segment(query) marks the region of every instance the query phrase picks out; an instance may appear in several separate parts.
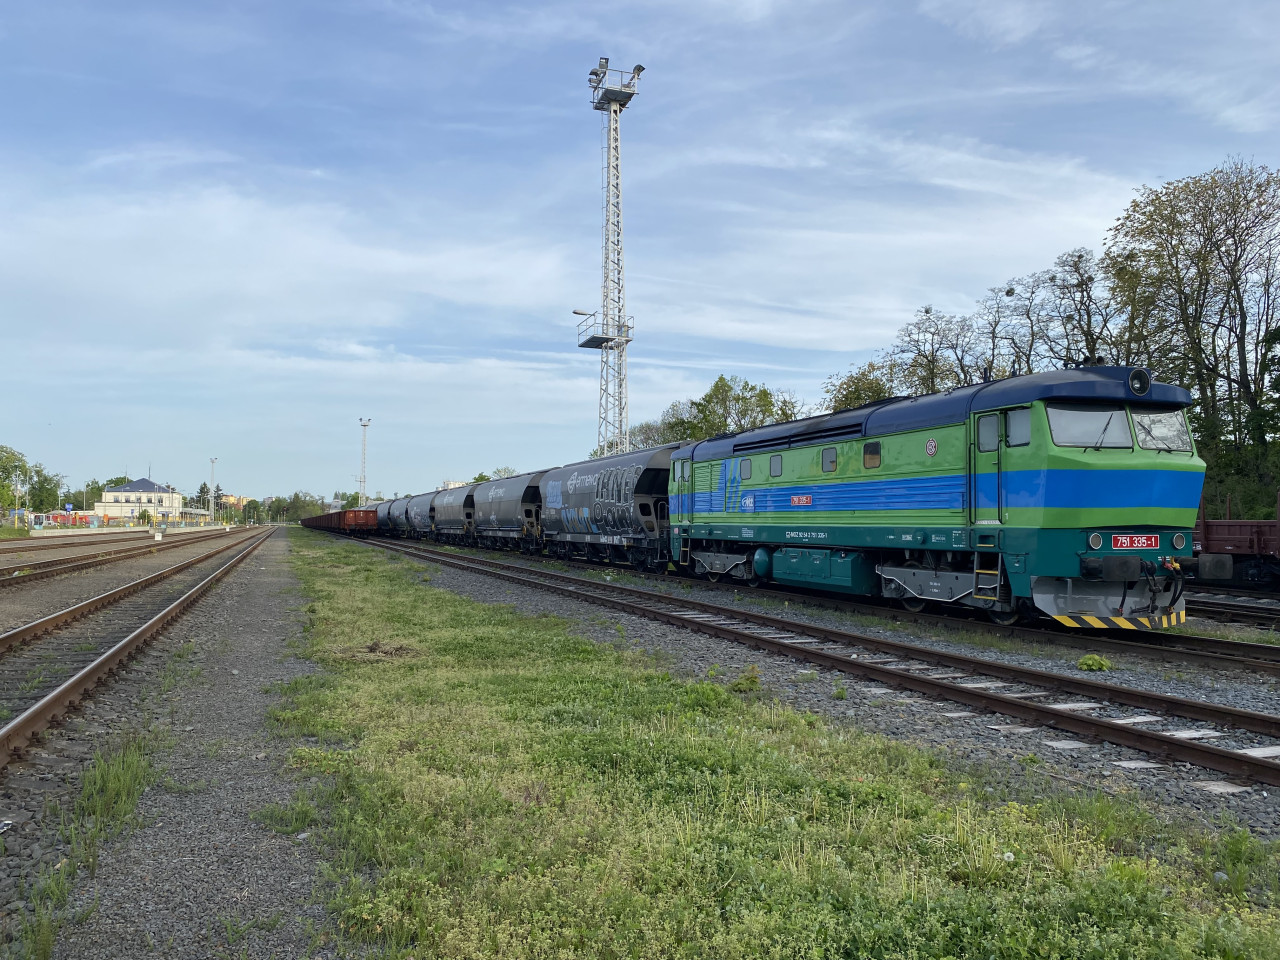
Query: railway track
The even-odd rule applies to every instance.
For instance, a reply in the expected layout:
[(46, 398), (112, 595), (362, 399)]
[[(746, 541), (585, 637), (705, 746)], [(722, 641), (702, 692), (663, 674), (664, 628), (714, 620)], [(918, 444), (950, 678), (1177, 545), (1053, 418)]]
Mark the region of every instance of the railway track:
[[(1145, 657), (1180, 664), (1191, 663), (1216, 668), (1245, 670), (1280, 677), (1280, 645), (1232, 640), (1216, 637), (1157, 631), (1136, 631), (1120, 629), (1074, 630), (1060, 626), (1002, 625), (990, 621), (978, 614), (955, 611), (946, 613), (914, 612), (884, 603), (852, 600), (825, 592), (792, 588), (785, 591), (721, 581), (696, 580), (700, 588), (783, 602), (803, 602), (810, 606), (924, 626), (940, 630), (978, 632), (1038, 645), (1074, 644), (1088, 650)], [(595, 573), (619, 572), (630, 577), (662, 583), (674, 582), (663, 574), (576, 560), (555, 562)]]
[[(61, 549), (110, 544), (128, 545), (153, 540), (153, 533), (149, 530), (141, 530), (135, 533), (103, 535), (99, 536), (62, 536), (35, 538), (21, 538), (13, 540), (0, 541), (0, 557), (7, 555), (54, 549)], [(170, 531), (165, 536), (176, 537), (195, 536), (195, 533), (189, 533)], [(201, 528), (181, 528), (188, 530)]]
[[(197, 556), (0, 635), (0, 766), (4, 766), (39, 733), (80, 700), (261, 545), (271, 535), (271, 531), (226, 539)], [(216, 562), (225, 554), (232, 554), (223, 563)]]
[(215, 532), (198, 535), (194, 534), (159, 542), (149, 539), (144, 543), (109, 551), (92, 552), (75, 556), (25, 562), (0, 566), (0, 587), (24, 584), (55, 576), (126, 560), (132, 558), (179, 548), (189, 545), (232, 536), (220, 528)]
[[(1280, 784), (1280, 725), (1280, 717), (1058, 674), (792, 620), (688, 598), (484, 558), (465, 556), (424, 547), (372, 542), (370, 546), (539, 589), (774, 652), (821, 667), (1038, 724), (1049, 729), (1073, 733), (1271, 785)], [(1184, 729), (1179, 722), (1189, 719), (1212, 725)], [(1235, 744), (1229, 747), (1207, 743), (1210, 739)]]
[[(1142, 656), (1171, 662), (1192, 663), (1213, 667), (1242, 669), (1280, 677), (1280, 645), (1231, 640), (1216, 637), (1157, 631), (1133, 631), (1117, 628), (1082, 631), (1058, 626), (1002, 625), (988, 621), (979, 614), (913, 612), (894, 606), (846, 599), (815, 591), (750, 588), (750, 596), (788, 602), (803, 601), (808, 604), (838, 611), (928, 626), (949, 631), (975, 631), (1035, 644), (1074, 644), (1096, 651)], [(744, 587), (723, 582), (697, 581), (701, 587), (741, 593)], [(666, 576), (626, 569), (629, 576), (666, 582)], [(571, 564), (590, 570), (610, 570), (597, 564), (576, 561)]]
[(1200, 598), (1193, 599), (1189, 597), (1186, 603), (1188, 615), (1197, 616), (1220, 621), (1251, 625), (1274, 630), (1280, 623), (1280, 607), (1255, 602)]

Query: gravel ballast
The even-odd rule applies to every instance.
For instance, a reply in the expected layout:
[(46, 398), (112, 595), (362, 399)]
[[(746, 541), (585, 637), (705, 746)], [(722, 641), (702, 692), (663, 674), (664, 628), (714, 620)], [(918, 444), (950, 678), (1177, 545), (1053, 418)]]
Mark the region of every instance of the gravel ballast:
[[(287, 562), (288, 540), (278, 533), (172, 627), (110, 687), (100, 689), (66, 725), (41, 737), (27, 760), (9, 769), (0, 785), (5, 809), (23, 814), (4, 859), (5, 925), (11, 936), (26, 912), (21, 883), (41, 863), (51, 865), (67, 854), (43, 810), (47, 798), (69, 805), (93, 746), (119, 742), (121, 729), (146, 725), (169, 736), (153, 757), (160, 779), (144, 792), (137, 809), (139, 824), (102, 848), (94, 875), (79, 874), (53, 956), (78, 960), (154, 956), (193, 957), (334, 957), (322, 904), (313, 897), (320, 858), (308, 838), (279, 835), (250, 817), (269, 803), (287, 803), (299, 785), (283, 771), (288, 745), (266, 732), (266, 713), (279, 697), (266, 688), (312, 671), (314, 665), (291, 657), (286, 645), (301, 635), (298, 587)], [(194, 653), (180, 661), (182, 671), (200, 668), (163, 695), (156, 692), (156, 683), (183, 644), (194, 644)]]
[[(1238, 792), (1219, 794), (1209, 785), (1229, 780), (1225, 775), (1179, 762), (1140, 770), (1115, 766), (1118, 761), (1151, 761), (1142, 752), (1093, 741), (942, 700), (896, 690), (856, 677), (818, 669), (778, 655), (478, 574), (430, 564), (431, 584), (488, 603), (508, 603), (529, 614), (547, 613), (567, 617), (596, 641), (617, 643), (619, 625), (629, 645), (657, 655), (675, 673), (704, 681), (714, 673), (719, 682), (730, 682), (753, 664), (757, 667), (767, 696), (865, 730), (941, 751), (960, 766), (973, 768), (996, 789), (1027, 797), (1042, 789), (1044, 776), (1070, 789), (1089, 789), (1146, 800), (1170, 818), (1195, 820), (1215, 829), (1230, 821), (1248, 826), (1261, 836), (1280, 837), (1280, 789), (1254, 784)], [(1107, 681), (1276, 713), (1277, 700), (1272, 678), (1186, 667), (1171, 673), (1170, 667), (1134, 658), (1125, 670), (1107, 674)], [(972, 652), (991, 659), (1088, 676), (1069, 668), (1064, 656), (1041, 657), (1030, 653), (982, 650)], [(788, 618), (850, 627), (847, 617), (795, 603), (782, 614)], [(954, 650), (948, 641), (899, 629), (868, 627), (863, 621), (854, 630)], [(732, 595), (707, 590), (709, 601), (733, 605)], [(844, 688), (844, 699), (837, 699), (837, 685)]]

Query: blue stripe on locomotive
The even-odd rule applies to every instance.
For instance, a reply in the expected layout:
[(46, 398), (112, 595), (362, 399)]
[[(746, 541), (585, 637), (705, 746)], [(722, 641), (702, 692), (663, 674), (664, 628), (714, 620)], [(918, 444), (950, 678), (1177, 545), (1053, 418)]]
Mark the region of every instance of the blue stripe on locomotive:
[[(821, 510), (876, 511), (964, 510), (968, 473), (935, 477), (763, 487), (741, 492), (741, 479), (735, 475), (727, 479), (724, 464), (715, 490), (670, 495), (672, 514), (684, 515), (692, 498), (694, 514), (731, 512), (754, 513), (810, 513)], [(1193, 509), (1198, 506), (1204, 476), (1190, 471), (1078, 469), (1004, 471), (1002, 478), (1005, 508), (1112, 509), (1147, 507), (1154, 503), (1167, 507)], [(980, 508), (996, 507), (997, 475), (979, 473), (975, 478), (977, 503)], [(813, 497), (811, 504), (793, 505), (792, 497)]]

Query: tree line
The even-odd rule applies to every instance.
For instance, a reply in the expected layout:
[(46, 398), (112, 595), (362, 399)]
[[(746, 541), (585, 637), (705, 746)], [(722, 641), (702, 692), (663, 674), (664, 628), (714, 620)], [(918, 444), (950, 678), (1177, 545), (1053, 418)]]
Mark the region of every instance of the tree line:
[(1084, 247), (1064, 252), (1044, 269), (989, 287), (969, 312), (951, 314), (923, 305), (899, 330), (891, 345), (871, 359), (825, 379), (822, 400), (808, 408), (790, 392), (721, 375), (702, 397), (672, 403), (658, 418), (632, 427), (632, 445), (643, 446), (706, 437), (894, 397), (932, 393), (981, 381), (1091, 363), (1146, 366), (1161, 380), (1187, 387), (1195, 402), (1188, 414), (1207, 470), (1205, 493), (1207, 515), (1221, 517), (1231, 496), (1234, 517), (1274, 517), (1280, 453), (1275, 442), (1280, 422), (1280, 173), (1240, 159), (1231, 159), (1205, 173), (1141, 188), (1104, 237), (1100, 253)]

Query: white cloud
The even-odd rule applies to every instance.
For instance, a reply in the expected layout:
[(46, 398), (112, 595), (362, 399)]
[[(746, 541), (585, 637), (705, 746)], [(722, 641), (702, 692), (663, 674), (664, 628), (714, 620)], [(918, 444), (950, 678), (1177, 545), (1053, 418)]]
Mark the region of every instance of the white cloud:
[(927, 15), (956, 28), (968, 36), (987, 40), (1000, 45), (1017, 44), (1040, 32), (1055, 19), (1055, 12), (1048, 0), (920, 0), (919, 9)]

